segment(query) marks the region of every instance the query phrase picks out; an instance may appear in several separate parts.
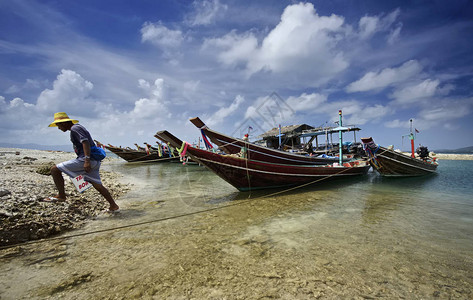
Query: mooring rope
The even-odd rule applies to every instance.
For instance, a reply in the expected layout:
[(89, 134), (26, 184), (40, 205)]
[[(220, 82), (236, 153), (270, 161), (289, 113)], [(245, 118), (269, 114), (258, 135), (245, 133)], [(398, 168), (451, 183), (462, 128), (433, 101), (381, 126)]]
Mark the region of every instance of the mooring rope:
[[(165, 157), (167, 158), (162, 157), (161, 158), (150, 160), (136, 161), (134, 160), (128, 161), (127, 165), (132, 164), (142, 163), (146, 163), (160, 161), (165, 161), (169, 160), (176, 159), (176, 157)], [(145, 156), (144, 156), (140, 158), (147, 157)]]

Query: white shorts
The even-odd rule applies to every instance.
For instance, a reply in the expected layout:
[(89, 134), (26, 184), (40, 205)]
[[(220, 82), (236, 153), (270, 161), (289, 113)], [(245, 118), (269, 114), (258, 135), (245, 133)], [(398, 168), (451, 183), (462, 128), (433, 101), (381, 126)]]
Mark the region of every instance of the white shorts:
[(56, 167), (62, 172), (66, 174), (72, 178), (76, 177), (79, 175), (83, 175), (85, 180), (92, 183), (96, 183), (101, 184), (101, 181), (99, 171), (101, 165), (100, 161), (90, 160), (90, 164), (91, 168), (90, 172), (85, 172), (84, 165), (85, 158), (78, 158), (57, 164)]

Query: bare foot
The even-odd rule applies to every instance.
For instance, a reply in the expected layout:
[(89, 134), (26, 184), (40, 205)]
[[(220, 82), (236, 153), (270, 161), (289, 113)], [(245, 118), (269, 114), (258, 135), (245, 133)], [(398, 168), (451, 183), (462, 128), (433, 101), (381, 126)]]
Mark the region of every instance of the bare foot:
[(113, 211), (117, 211), (119, 210), (119, 206), (117, 205), (111, 205), (108, 210), (108, 211), (113, 212)]
[(64, 198), (62, 198), (58, 196), (52, 196), (45, 198), (41, 201), (46, 202), (63, 202), (67, 200)]

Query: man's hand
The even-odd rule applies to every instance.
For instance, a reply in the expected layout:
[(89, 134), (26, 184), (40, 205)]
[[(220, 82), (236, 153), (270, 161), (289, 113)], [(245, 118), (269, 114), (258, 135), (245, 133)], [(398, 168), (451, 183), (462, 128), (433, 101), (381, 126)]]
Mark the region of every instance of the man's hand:
[(84, 169), (87, 173), (90, 172), (91, 169), (90, 160), (89, 158), (86, 158), (84, 162)]

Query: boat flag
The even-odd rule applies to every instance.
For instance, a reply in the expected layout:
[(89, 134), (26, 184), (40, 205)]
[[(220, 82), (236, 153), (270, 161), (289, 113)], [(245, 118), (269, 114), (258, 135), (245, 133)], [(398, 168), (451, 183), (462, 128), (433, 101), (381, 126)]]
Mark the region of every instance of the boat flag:
[(203, 130), (201, 130), (202, 138), (205, 145), (208, 150), (212, 149), (213, 147), (208, 140)]
[(279, 124), (278, 128), (279, 132), (278, 136), (279, 140), (278, 139), (279, 143), (279, 148), (282, 148), (281, 141), (282, 143), (281, 138), (282, 134), (281, 133), (281, 124)]

